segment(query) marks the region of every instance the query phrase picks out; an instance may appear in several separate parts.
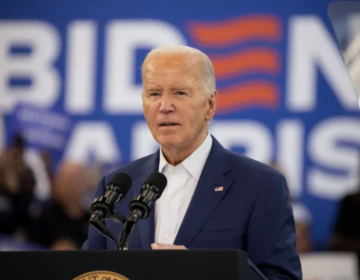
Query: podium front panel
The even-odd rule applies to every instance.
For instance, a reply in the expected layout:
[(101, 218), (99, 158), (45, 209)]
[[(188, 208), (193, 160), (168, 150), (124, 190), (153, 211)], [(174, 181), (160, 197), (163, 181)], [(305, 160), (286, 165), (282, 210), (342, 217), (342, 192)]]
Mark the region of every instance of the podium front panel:
[(9, 280), (27, 280), (31, 279), (42, 280), (121, 280), (125, 279), (136, 280), (197, 280), (201, 279), (212, 280), (224, 279), (231, 280), (254, 280), (259, 279), (247, 264), (247, 257), (245, 252), (236, 250), (175, 250), (153, 251), (69, 251), (11, 252), (0, 252), (0, 279)]

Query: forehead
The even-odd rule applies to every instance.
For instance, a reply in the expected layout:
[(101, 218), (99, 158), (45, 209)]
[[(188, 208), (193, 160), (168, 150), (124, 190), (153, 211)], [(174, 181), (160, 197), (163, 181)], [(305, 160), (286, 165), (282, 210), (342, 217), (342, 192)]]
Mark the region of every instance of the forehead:
[(195, 83), (199, 81), (201, 73), (200, 68), (201, 63), (195, 58), (191, 56), (187, 55), (158, 55), (148, 59), (145, 63), (144, 67), (143, 78), (144, 84), (153, 84), (153, 83), (165, 85), (166, 84), (186, 84)]

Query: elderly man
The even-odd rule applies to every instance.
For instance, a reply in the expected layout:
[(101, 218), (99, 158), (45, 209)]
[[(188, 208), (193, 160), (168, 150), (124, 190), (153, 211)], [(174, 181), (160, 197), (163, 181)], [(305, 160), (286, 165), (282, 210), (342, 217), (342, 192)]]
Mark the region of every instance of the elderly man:
[[(130, 240), (129, 249), (181, 249), (190, 248), (225, 249), (241, 249), (247, 251), (248, 256), (269, 279), (301, 279), (301, 271), (299, 259), (296, 249), (296, 236), (293, 216), (288, 200), (288, 191), (285, 179), (280, 173), (261, 163), (226, 150), (220, 144), (208, 131), (208, 123), (215, 114), (218, 95), (215, 86), (215, 77), (212, 63), (206, 55), (198, 50), (184, 46), (159, 47), (150, 52), (144, 62), (142, 70), (143, 80), (143, 91), (142, 95), (144, 114), (152, 134), (161, 147), (157, 152), (126, 165), (115, 171), (128, 173), (133, 179), (134, 196), (139, 194), (141, 185), (150, 173), (157, 171), (161, 172), (168, 178), (168, 184), (160, 199), (156, 202), (155, 209), (148, 219), (140, 221), (134, 231)], [(89, 249), (115, 249), (113, 243), (102, 236), (95, 230), (90, 227), (88, 240), (83, 247)], [(117, 210), (125, 215), (129, 214), (128, 205), (133, 196), (128, 195), (125, 200), (117, 205)], [(97, 195), (102, 195), (106, 185), (115, 173), (111, 173), (100, 182)], [(110, 221), (105, 222), (115, 236), (120, 232), (121, 226)]]

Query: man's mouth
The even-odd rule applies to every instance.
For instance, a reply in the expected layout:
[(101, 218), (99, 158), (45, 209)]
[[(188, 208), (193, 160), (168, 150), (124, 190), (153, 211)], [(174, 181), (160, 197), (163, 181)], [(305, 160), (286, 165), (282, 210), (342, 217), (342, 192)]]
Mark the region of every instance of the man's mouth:
[(161, 127), (168, 126), (173, 126), (180, 125), (178, 123), (166, 122), (160, 124)]

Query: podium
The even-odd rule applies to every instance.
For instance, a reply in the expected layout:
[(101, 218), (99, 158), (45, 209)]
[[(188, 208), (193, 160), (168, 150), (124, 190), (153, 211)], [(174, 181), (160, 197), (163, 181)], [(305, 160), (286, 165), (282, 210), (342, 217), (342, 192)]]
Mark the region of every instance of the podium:
[(261, 280), (258, 275), (248, 263), (246, 253), (238, 250), (179, 250), (147, 251), (49, 251), (27, 252), (0, 252), (0, 280), (27, 280), (31, 279), (42, 280), (127, 280), (201, 280)]

